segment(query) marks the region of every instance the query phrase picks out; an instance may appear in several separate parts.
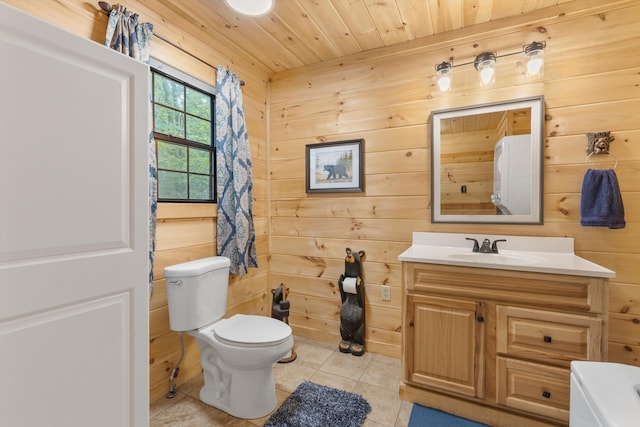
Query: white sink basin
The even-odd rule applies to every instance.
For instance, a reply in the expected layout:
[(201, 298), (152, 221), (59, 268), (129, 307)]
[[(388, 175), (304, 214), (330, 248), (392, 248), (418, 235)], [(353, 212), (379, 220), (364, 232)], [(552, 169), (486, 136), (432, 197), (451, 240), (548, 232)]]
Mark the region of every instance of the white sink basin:
[[(440, 264), (495, 269), (511, 270), (611, 278), (615, 277), (615, 272), (575, 255), (573, 249), (574, 243), (572, 238), (466, 234), (456, 233), (414, 232), (412, 246), (399, 255), (398, 260), (403, 261)], [(491, 242), (499, 241), (499, 254), (490, 253), (472, 252), (472, 246), (468, 238), (481, 242), (488, 238)]]
[(473, 252), (471, 253), (458, 253), (450, 254), (447, 256), (453, 260), (458, 260), (462, 261), (492, 264), (521, 265), (527, 265), (536, 264), (544, 261), (544, 258), (528, 255), (524, 256), (520, 255), (504, 254), (482, 253)]

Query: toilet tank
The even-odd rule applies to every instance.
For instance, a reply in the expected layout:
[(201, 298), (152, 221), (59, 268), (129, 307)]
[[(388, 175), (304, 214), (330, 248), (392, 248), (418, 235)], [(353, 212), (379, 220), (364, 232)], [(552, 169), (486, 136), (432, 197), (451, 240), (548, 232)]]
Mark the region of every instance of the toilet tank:
[(166, 267), (164, 271), (166, 282), (170, 327), (173, 331), (188, 331), (198, 329), (222, 318), (226, 311), (230, 260), (225, 257), (217, 256), (187, 262)]

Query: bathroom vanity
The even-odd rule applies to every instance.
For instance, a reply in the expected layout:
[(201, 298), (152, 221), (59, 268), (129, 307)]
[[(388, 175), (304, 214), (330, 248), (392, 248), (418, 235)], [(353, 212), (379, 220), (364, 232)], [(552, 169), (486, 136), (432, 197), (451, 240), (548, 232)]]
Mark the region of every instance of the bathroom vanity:
[[(490, 236), (452, 233), (414, 233), (412, 246), (399, 256), (403, 266), (402, 379), (400, 387), (401, 398), (435, 408), (497, 427), (520, 425), (532, 426), (567, 425), (569, 419), (570, 362), (574, 360), (607, 361), (608, 279), (616, 273), (573, 254), (573, 239), (509, 236)], [(473, 243), (466, 238), (497, 241), (498, 253), (472, 252)]]

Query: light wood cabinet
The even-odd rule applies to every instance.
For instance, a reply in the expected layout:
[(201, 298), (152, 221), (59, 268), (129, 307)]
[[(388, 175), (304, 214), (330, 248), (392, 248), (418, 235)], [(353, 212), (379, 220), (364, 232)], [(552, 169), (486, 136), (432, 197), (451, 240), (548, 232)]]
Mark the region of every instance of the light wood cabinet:
[(569, 415), (570, 361), (575, 360), (591, 360), (602, 361), (607, 359), (607, 279), (603, 278), (407, 262), (403, 262), (403, 281), (404, 291), (402, 337), (402, 381), (400, 391), (402, 398), (449, 412), (497, 427), (519, 425), (535, 426), (568, 425)]
[(446, 390), (453, 390), (464, 395), (482, 397), (483, 393), (483, 366), (484, 323), (477, 320), (482, 318), (482, 306), (473, 302), (448, 298), (438, 298), (410, 293), (407, 297), (407, 318), (411, 319), (407, 324), (407, 351), (411, 352), (407, 360), (410, 379), (413, 382)]

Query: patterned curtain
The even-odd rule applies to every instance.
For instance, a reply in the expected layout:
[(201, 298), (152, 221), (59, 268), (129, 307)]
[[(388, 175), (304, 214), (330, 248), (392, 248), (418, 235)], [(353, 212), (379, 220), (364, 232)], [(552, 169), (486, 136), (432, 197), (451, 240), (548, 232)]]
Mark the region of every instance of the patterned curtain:
[(217, 204), (218, 208), (217, 223), (217, 250), (219, 255), (227, 257), (231, 260), (230, 274), (245, 275), (249, 267), (258, 267), (255, 245), (255, 234), (252, 213), (252, 167), (248, 137), (245, 125), (240, 78), (220, 65), (217, 70), (216, 99), (216, 133), (215, 144), (216, 152)]
[(146, 64), (149, 64), (149, 53), (150, 39), (153, 29), (153, 25), (149, 23), (138, 23), (138, 14), (129, 11), (120, 4), (116, 8), (112, 9), (109, 16), (109, 20), (106, 33), (105, 45), (115, 50)]
[[(138, 23), (138, 14), (130, 12), (121, 5), (112, 9), (110, 13), (106, 32), (105, 45), (115, 50), (146, 64), (149, 64), (150, 57), (149, 53), (150, 39), (152, 35), (153, 25), (149, 23)], [(152, 108), (149, 108), (148, 125), (149, 132), (148, 147), (149, 193), (149, 260), (148, 264), (149, 278), (149, 298), (153, 296), (153, 270), (155, 246), (157, 203), (157, 176), (155, 146), (153, 138), (153, 117)], [(151, 78), (148, 83), (151, 85)]]

